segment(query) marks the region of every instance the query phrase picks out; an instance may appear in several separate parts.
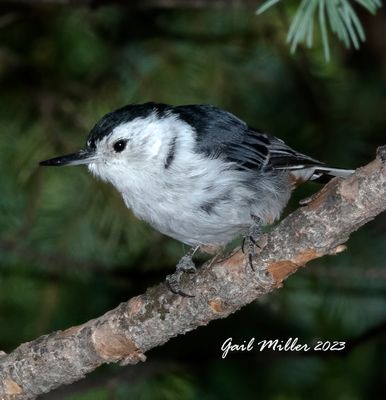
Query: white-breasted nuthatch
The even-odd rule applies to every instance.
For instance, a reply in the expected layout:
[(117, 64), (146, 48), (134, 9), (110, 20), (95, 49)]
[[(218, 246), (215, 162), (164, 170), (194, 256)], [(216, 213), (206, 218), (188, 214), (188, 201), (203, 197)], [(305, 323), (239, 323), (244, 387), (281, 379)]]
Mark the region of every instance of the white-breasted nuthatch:
[[(91, 130), (84, 148), (76, 153), (43, 161), (40, 165), (53, 166), (87, 164), (89, 171), (103, 180), (111, 182), (121, 194), (125, 203), (139, 219), (146, 221), (157, 230), (196, 249), (200, 246), (223, 246), (238, 235), (245, 234), (249, 245), (249, 255), (251, 263), (255, 240), (261, 226), (275, 221), (280, 215), (296, 185), (308, 180), (326, 181), (335, 176), (345, 177), (351, 174), (352, 170), (333, 168), (292, 149), (281, 140), (252, 128), (232, 114), (210, 105), (193, 105), (173, 106), (156, 103), (146, 103), (126, 106), (104, 116)], [(195, 270), (191, 257), (192, 252), (180, 260), (175, 274), (168, 276), (168, 283), (174, 293), (186, 294), (180, 289), (180, 279), (183, 272)]]

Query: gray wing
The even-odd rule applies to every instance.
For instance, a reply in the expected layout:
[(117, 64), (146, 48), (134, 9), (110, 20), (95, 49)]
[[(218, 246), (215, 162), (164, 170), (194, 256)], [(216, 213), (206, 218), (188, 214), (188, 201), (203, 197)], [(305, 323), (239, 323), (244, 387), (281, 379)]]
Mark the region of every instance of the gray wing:
[(197, 138), (196, 151), (211, 157), (222, 157), (228, 161), (235, 163), (239, 169), (252, 170), (271, 169), (288, 169), (293, 170), (316, 166), (323, 166), (321, 162), (293, 150), (281, 140), (251, 128), (244, 122), (232, 114), (210, 105), (191, 105), (175, 107), (180, 117), (195, 128)]

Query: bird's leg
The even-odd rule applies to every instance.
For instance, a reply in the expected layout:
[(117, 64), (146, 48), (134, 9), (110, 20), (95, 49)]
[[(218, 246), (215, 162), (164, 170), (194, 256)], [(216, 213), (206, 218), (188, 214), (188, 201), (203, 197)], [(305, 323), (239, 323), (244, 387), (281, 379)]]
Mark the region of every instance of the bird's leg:
[(176, 267), (176, 271), (174, 273), (167, 276), (166, 279), (167, 284), (171, 291), (176, 294), (187, 297), (194, 297), (194, 295), (189, 294), (185, 292), (181, 289), (181, 279), (184, 273), (195, 273), (197, 270), (194, 263), (192, 258), (197, 251), (201, 246), (196, 246), (198, 247), (191, 248), (179, 261)]
[(248, 233), (243, 239), (242, 246), (242, 250), (244, 254), (246, 248), (248, 256), (248, 262), (252, 270), (254, 271), (253, 261), (256, 255), (256, 246), (259, 247), (258, 243), (257, 243), (262, 233), (262, 226), (261, 222), (259, 218), (251, 214), (252, 221), (253, 221), (249, 229)]

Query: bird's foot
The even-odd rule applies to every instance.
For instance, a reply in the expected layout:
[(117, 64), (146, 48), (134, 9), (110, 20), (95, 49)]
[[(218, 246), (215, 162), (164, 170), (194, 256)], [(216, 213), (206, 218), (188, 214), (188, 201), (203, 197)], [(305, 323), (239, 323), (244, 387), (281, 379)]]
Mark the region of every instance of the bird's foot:
[(247, 263), (254, 272), (255, 270), (253, 262), (257, 254), (256, 247), (261, 251), (261, 247), (259, 244), (259, 240), (262, 234), (261, 223), (259, 218), (252, 216), (253, 222), (249, 229), (248, 234), (243, 238), (242, 247), (243, 254), (247, 253), (248, 259)]
[(194, 295), (187, 293), (181, 289), (181, 282), (182, 276), (186, 273), (193, 274), (197, 272), (197, 268), (196, 268), (192, 258), (199, 247), (196, 247), (183, 256), (178, 263), (176, 267), (176, 271), (172, 274), (171, 274), (166, 277), (166, 282), (169, 288), (173, 293), (178, 294), (185, 297), (194, 297)]

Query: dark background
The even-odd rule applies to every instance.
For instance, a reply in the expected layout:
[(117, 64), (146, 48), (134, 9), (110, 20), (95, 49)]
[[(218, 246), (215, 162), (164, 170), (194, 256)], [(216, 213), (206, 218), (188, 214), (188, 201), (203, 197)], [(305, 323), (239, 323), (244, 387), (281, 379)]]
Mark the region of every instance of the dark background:
[[(385, 11), (380, 11), (375, 17), (359, 11), (368, 39), (359, 51), (347, 50), (331, 36), (332, 62), (325, 63), (319, 40), (313, 50), (301, 48), (292, 56), (284, 40), (292, 10), (283, 9), (256, 16), (254, 7), (230, 7), (227, 2), (213, 9), (204, 2), (195, 3), (195, 7), (174, 7), (182, 1), (114, 2), (84, 2), (84, 7), (71, 2), (0, 2), (0, 349), (8, 352), (21, 343), (58, 329), (63, 329), (96, 317), (165, 278), (185, 251), (182, 245), (156, 232), (133, 217), (112, 187), (92, 179), (84, 167), (45, 169), (37, 167), (40, 160), (80, 149), (92, 125), (104, 114), (127, 103), (156, 101), (174, 104), (211, 103), (231, 111), (255, 126), (278, 136), (297, 149), (336, 166), (355, 168), (372, 160), (377, 146), (386, 143), (386, 36)], [(351, 237), (346, 253), (316, 261), (290, 278), (284, 287), (227, 318), (178, 338), (148, 353), (148, 362), (134, 367), (104, 366), (83, 381), (46, 395), (44, 399), (207, 399), (262, 398), (279, 400), (332, 398), (345, 400), (378, 398), (385, 388), (386, 354), (386, 221), (384, 213)], [(220, 347), (229, 336), (239, 343), (254, 337), (258, 340), (295, 337), (310, 346), (318, 340), (347, 341), (347, 351), (303, 354), (266, 351), (232, 354), (222, 361)], [(296, 192), (285, 213), (295, 209), (299, 200), (320, 188), (310, 183)]]

